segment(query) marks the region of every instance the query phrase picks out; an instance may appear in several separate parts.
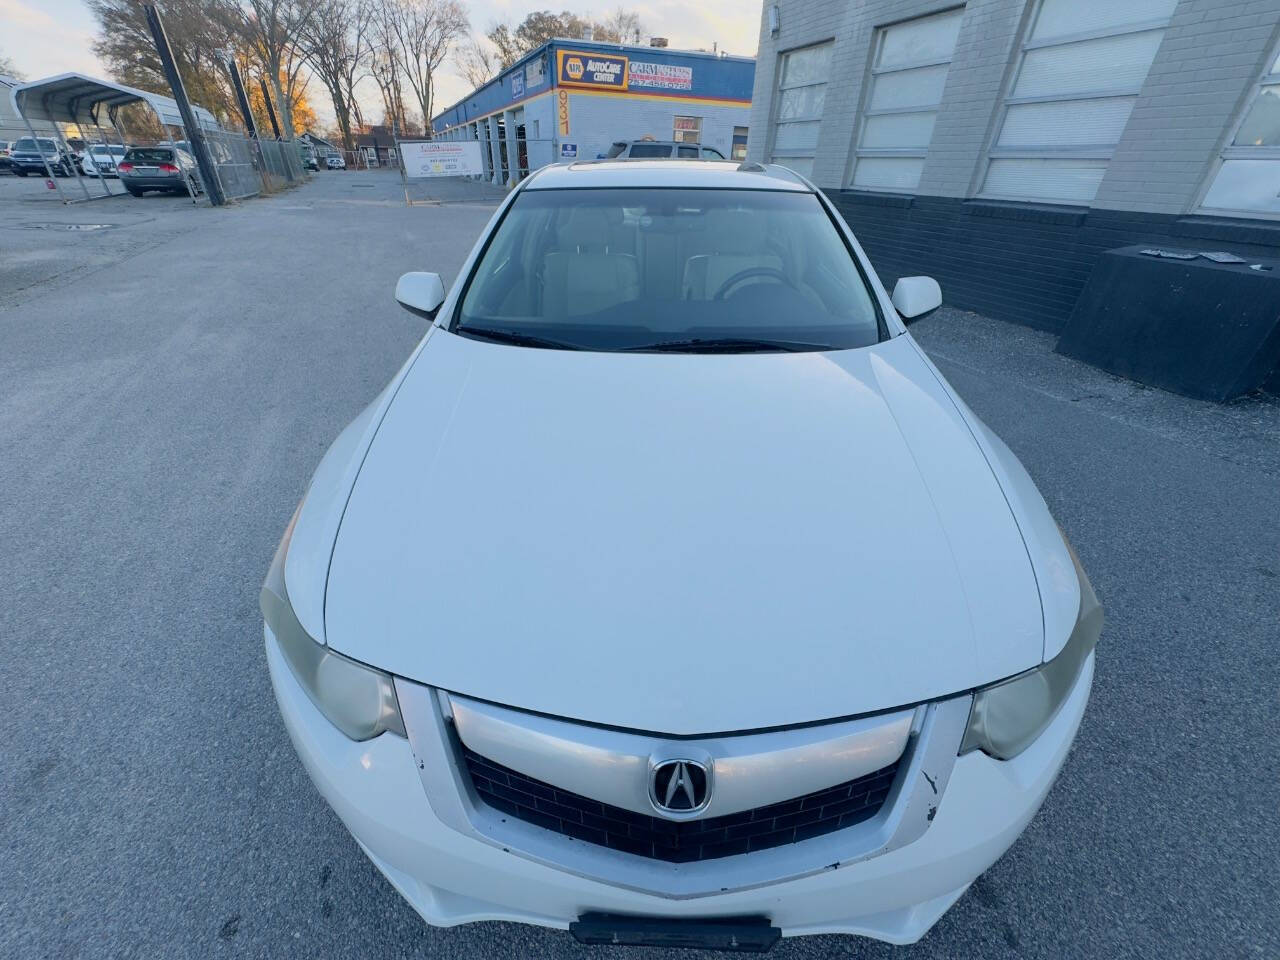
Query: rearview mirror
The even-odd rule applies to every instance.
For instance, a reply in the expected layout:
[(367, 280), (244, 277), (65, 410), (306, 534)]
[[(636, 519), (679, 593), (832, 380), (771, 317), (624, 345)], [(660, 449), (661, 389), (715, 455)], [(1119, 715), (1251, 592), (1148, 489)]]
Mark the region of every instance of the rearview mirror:
[(395, 297), (402, 307), (416, 315), (432, 321), (445, 299), (446, 292), (439, 274), (424, 272), (409, 272), (402, 275), (397, 282)]
[(925, 276), (902, 277), (897, 281), (891, 299), (898, 312), (905, 321), (914, 321), (931, 313), (942, 305), (942, 297), (939, 284), (933, 278)]

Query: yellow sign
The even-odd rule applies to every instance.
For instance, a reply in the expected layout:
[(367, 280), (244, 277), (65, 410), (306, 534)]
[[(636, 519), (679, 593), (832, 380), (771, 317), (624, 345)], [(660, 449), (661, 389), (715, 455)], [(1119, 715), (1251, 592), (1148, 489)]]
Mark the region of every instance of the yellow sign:
[(568, 135), (570, 132), (570, 122), (569, 91), (561, 89), (557, 95), (557, 109), (558, 129), (560, 135)]

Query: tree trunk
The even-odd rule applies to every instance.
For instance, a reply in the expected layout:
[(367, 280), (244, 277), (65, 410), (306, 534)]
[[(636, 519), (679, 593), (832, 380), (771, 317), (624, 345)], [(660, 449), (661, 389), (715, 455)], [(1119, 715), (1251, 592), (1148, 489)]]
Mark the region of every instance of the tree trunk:
[(272, 87), (275, 94), (276, 104), (280, 119), (282, 136), (287, 140), (292, 140), (295, 135), (291, 107), (286, 97), (280, 78), (280, 70), (278, 64), (272, 75)]

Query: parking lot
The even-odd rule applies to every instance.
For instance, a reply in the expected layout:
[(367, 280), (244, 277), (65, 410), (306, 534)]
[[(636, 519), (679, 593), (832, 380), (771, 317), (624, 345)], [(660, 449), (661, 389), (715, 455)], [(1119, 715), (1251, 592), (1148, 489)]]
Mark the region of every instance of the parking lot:
[[(434, 203), (406, 207), (398, 175), (368, 171), (319, 174), (295, 190), (217, 210), (176, 197), (116, 198), (63, 207), (37, 178), (0, 177), (0, 651), (6, 708), (0, 714), (0, 917), (0, 957), (621, 957), (617, 951), (581, 948), (564, 933), (505, 924), (429, 929), (375, 870), (313, 788), (286, 737), (267, 678), (257, 592), (283, 528), (324, 448), (394, 374), (424, 330), (391, 296), (403, 271), (438, 270), (449, 284), (501, 195), (491, 188), (445, 182), (430, 191)], [(1020, 455), (1079, 554), (1107, 610), (1092, 702), (1062, 778), (1028, 831), (917, 947), (896, 949), (848, 937), (783, 941), (774, 957), (1280, 957), (1275, 786), (1280, 782), (1280, 402), (1260, 395), (1225, 406), (1190, 401), (1112, 377), (1053, 354), (1053, 336), (946, 308), (912, 329), (963, 398)], [(646, 950), (635, 957), (690, 957)]]

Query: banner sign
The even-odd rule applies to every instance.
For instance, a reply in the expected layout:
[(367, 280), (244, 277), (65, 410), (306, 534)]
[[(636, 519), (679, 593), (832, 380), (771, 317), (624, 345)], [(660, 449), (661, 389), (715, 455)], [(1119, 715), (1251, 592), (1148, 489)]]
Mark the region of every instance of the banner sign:
[(572, 86), (588, 88), (626, 90), (628, 86), (628, 58), (624, 56), (562, 50), (557, 52), (557, 83), (561, 86)]
[(483, 175), (484, 171), (481, 155), (481, 144), (476, 141), (399, 141), (399, 146), (404, 162), (405, 176), (410, 179), (420, 179), (445, 176)]
[(524, 69), (525, 77), (525, 86), (530, 89), (535, 88), (543, 84), (546, 80), (545, 61), (544, 57), (540, 57), (526, 64)]
[(557, 93), (557, 121), (559, 134), (563, 136), (570, 134), (570, 121), (569, 92), (561, 88)]
[(681, 90), (691, 90), (693, 85), (693, 67), (667, 64), (631, 61), (628, 68), (629, 86), (636, 87)]
[(523, 71), (516, 71), (510, 78), (512, 98), (517, 99), (523, 98), (525, 94), (525, 75)]

